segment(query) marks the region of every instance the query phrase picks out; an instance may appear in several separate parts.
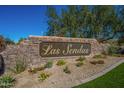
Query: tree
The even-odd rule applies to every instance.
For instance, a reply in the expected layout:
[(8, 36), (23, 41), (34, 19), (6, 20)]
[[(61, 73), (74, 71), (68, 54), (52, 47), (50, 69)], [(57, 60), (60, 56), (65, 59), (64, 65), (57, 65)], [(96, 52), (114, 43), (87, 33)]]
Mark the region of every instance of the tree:
[(48, 19), (49, 19), (47, 23), (48, 23), (49, 26), (48, 29), (47, 35), (53, 35), (53, 36), (58, 34), (59, 26), (59, 21), (60, 23), (59, 18), (59, 16), (58, 16), (56, 11), (54, 7), (52, 6), (48, 6), (47, 9), (47, 13)]
[(93, 18), (92, 17), (93, 20), (91, 24), (92, 24), (91, 30), (93, 33), (93, 37), (97, 38), (98, 39), (103, 38), (101, 39), (105, 39), (112, 36), (110, 36), (110, 35), (115, 32), (116, 28), (117, 24), (116, 26), (117, 18), (114, 7), (112, 6), (94, 6), (92, 10)]
[(13, 44), (11, 45), (15, 44), (15, 42), (9, 38), (5, 38), (5, 43), (8, 45)]
[(26, 40), (26, 38), (20, 38), (17, 43), (18, 44), (19, 44), (24, 40)]
[(48, 26), (49, 26), (47, 34), (48, 35), (62, 36), (69, 37), (75, 37), (94, 38), (104, 40), (102, 41), (107, 40), (119, 37), (120, 33), (124, 32), (124, 8), (122, 7), (119, 8), (122, 10), (117, 10), (117, 7), (113, 6), (67, 6), (67, 9), (63, 9), (61, 10), (61, 14), (58, 15), (55, 8), (53, 7), (48, 8), (49, 11), (47, 11), (48, 15)]

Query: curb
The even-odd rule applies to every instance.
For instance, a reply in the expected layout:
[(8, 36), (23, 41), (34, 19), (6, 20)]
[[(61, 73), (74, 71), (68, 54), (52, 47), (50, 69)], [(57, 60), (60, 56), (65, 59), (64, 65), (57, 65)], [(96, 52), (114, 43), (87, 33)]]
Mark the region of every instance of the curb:
[(80, 80), (76, 83), (76, 85), (70, 87), (78, 86), (78, 85), (86, 83), (95, 79), (99, 77), (104, 75), (105, 74), (118, 66), (123, 63), (124, 63), (124, 60), (120, 59), (122, 60), (120, 60), (116, 63), (112, 65), (107, 67), (108, 68), (104, 68), (106, 69), (102, 71), (86, 79)]

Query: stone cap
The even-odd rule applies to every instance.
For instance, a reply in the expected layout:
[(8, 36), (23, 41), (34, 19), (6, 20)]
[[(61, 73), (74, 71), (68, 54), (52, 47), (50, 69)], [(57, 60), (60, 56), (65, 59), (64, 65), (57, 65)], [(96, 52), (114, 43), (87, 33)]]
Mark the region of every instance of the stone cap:
[(29, 40), (34, 41), (49, 41), (53, 42), (51, 41), (58, 42), (83, 42), (94, 41), (98, 41), (96, 39), (90, 38), (78, 38), (64, 37), (50, 36), (36, 36), (30, 35), (29, 38)]

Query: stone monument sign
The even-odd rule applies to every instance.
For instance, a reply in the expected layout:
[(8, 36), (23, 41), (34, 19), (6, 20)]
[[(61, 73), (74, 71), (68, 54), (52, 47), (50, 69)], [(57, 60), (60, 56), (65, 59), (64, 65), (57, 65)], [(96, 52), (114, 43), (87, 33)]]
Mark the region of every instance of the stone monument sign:
[(27, 40), (22, 41), (21, 44), (17, 45), (8, 45), (6, 48), (1, 54), (4, 60), (5, 66), (7, 68), (14, 66), (17, 60), (17, 59), (22, 60), (24, 59), (30, 67), (30, 65), (39, 65), (45, 63), (43, 62), (48, 62), (48, 60), (57, 60), (62, 58), (63, 59), (72, 59), (76, 57), (77, 58), (81, 56), (91, 57), (102, 52), (103, 50), (103, 49), (99, 43), (96, 39), (80, 38), (69, 38), (65, 37), (47, 36), (29, 36), (27, 39)]
[(79, 43), (73, 42), (41, 42), (40, 45), (40, 49), (39, 49), (41, 57), (55, 57), (70, 56), (81, 56), (90, 55), (91, 51), (91, 44), (89, 43), (81, 43), (77, 42)]

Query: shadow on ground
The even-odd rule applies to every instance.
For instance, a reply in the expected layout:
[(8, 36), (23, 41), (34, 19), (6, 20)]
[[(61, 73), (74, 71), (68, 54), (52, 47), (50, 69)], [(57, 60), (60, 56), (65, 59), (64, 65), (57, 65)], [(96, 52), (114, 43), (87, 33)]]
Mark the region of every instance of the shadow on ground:
[(4, 59), (3, 58), (1, 54), (0, 56), (0, 75), (2, 75), (4, 73), (5, 69)]

